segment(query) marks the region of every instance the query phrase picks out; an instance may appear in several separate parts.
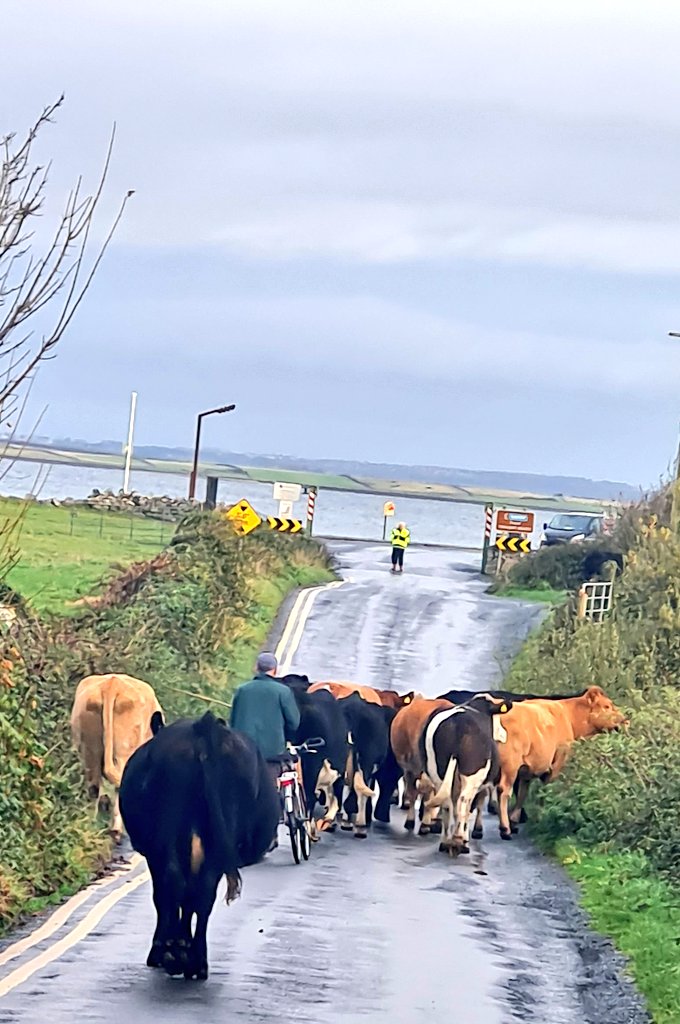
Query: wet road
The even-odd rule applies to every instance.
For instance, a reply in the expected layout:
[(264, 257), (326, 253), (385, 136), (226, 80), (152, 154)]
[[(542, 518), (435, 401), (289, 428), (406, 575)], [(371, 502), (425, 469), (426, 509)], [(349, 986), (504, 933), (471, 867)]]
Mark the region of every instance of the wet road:
[[(121, 877), (88, 890), (23, 941), (31, 947), (10, 946), (0, 953), (0, 1022), (121, 1022), (268, 1021), (363, 1022), (416, 1024), (454, 1018), (466, 1024), (499, 1024), (507, 1019), (562, 1024), (637, 1022), (646, 1019), (608, 944), (589, 933), (561, 874), (522, 840), (501, 844), (490, 820), (486, 839), (455, 863), (437, 854), (437, 838), (421, 839), (403, 832), (399, 812), (392, 826), (359, 843), (348, 833), (322, 837), (309, 864), (294, 867), (285, 841), (264, 863), (244, 872), (244, 896), (229, 908), (217, 904), (209, 927), (210, 978), (206, 985), (170, 979), (143, 966), (155, 920), (142, 861)], [(435, 694), (452, 686), (480, 688), (499, 681), (503, 666), (541, 613), (536, 607), (488, 598), (473, 565), (450, 553), (410, 550), (403, 579), (389, 576), (384, 548), (337, 544), (334, 550), (346, 583), (291, 602), (294, 619), (280, 631), (283, 661), (315, 678), (341, 678)]]

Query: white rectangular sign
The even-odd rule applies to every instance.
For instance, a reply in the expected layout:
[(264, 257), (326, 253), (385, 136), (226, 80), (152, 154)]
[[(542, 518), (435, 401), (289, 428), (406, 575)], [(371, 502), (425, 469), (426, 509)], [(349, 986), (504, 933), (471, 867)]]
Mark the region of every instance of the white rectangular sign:
[(281, 500), (283, 501), (279, 501), (278, 512), (278, 518), (292, 518), (293, 514), (293, 502), (291, 501)]
[(301, 485), (293, 483), (275, 482), (273, 486), (273, 498), (278, 501), (295, 502), (301, 497)]

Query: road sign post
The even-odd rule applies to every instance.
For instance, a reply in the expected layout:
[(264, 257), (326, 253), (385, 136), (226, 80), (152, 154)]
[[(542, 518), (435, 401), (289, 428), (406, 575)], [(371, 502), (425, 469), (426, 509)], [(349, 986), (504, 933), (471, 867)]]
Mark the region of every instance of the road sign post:
[(307, 493), (307, 532), (308, 536), (312, 535), (315, 510), (315, 505), (318, 492), (317, 488), (313, 487), (309, 487)]
[(384, 502), (383, 513), (384, 517), (383, 532), (383, 541), (385, 541), (387, 537), (388, 518), (394, 517), (396, 509), (394, 503), (390, 501)]
[(488, 503), (485, 507), (485, 520), (484, 539), (482, 552), (481, 573), (485, 574), (487, 569), (488, 557), (492, 529), (494, 505)]

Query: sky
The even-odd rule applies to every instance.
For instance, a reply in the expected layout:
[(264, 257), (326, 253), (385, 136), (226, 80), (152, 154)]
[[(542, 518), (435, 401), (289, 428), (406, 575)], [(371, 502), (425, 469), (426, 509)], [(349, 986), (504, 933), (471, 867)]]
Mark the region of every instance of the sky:
[(47, 406), (39, 433), (90, 439), (124, 438), (131, 390), (139, 391), (137, 442), (191, 446), (196, 412), (235, 401), (237, 412), (205, 423), (205, 444), (229, 450), (578, 475), (650, 484), (666, 471), (674, 455), (680, 417), (680, 341), (667, 336), (680, 327), (680, 7), (669, 2), (478, 2), (473, 5), (393, 1), (130, 0), (3, 0), (3, 35), (17, 40), (0, 61), (0, 132), (25, 131), (42, 107), (65, 92), (65, 104), (40, 140), (39, 156), (52, 162), (46, 226), (78, 174), (94, 186), (115, 120), (117, 142), (93, 241), (104, 236), (122, 194), (136, 190), (90, 293), (53, 361), (44, 365), (33, 387), (27, 421)]

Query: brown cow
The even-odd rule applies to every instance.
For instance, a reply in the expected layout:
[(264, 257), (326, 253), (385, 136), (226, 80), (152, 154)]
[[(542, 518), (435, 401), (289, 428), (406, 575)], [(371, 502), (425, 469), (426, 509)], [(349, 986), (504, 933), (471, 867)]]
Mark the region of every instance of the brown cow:
[(111, 822), (111, 832), (117, 842), (121, 842), (123, 827), (119, 806), (118, 792), (124, 768), (131, 754), (152, 736), (150, 724), (153, 713), (162, 711), (152, 687), (145, 682), (126, 675), (111, 674), (90, 676), (83, 679), (77, 687), (71, 717), (71, 728), (74, 745), (79, 753), (84, 767), (89, 797), (97, 803), (95, 813), (99, 809), (102, 777), (114, 786), (115, 794)]
[[(552, 781), (563, 768), (572, 745), (575, 741), (619, 728), (627, 724), (626, 716), (613, 704), (600, 687), (592, 686), (580, 696), (564, 699), (534, 699), (515, 704), (502, 721), (508, 738), (498, 744), (501, 764), (501, 777), (498, 789), (501, 838), (510, 840), (512, 831), (517, 831), (523, 804), (532, 778), (541, 777), (543, 781)], [(508, 801), (516, 780), (519, 780), (516, 804), (510, 816), (508, 812)]]
[(416, 697), (421, 696), (413, 691), (403, 695), (390, 690), (379, 690), (373, 687), (347, 682), (317, 682), (310, 685), (307, 692), (311, 693), (323, 690), (331, 692), (336, 699), (342, 699), (354, 693), (358, 693), (362, 698), (370, 703), (377, 704), (397, 710), (411, 703)]
[(383, 706), (377, 691), (370, 687), (352, 683), (340, 682), (315, 682), (309, 686), (307, 693), (313, 693), (322, 690), (326, 690), (331, 693), (337, 699), (342, 699), (356, 692), (367, 702)]

